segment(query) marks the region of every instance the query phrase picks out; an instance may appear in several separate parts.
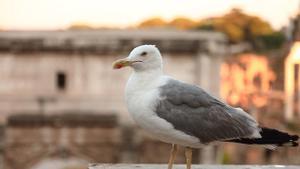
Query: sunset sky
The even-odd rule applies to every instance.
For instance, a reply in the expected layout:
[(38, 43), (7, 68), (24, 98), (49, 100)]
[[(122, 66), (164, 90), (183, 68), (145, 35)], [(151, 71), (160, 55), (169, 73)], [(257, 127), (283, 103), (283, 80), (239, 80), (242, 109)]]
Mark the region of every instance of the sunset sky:
[(237, 7), (242, 9), (246, 12), (253, 15), (257, 15), (270, 22), (273, 27), (277, 29), (288, 23), (290, 17), (295, 16), (300, 6), (300, 0), (185, 0), (133, 0), (0, 0), (0, 29), (27, 29), (63, 29), (74, 23), (84, 23), (94, 26), (117, 27), (123, 27), (133, 26), (145, 19), (156, 16), (168, 20), (180, 16), (188, 17), (196, 20), (207, 17), (221, 15), (227, 12), (233, 7)]

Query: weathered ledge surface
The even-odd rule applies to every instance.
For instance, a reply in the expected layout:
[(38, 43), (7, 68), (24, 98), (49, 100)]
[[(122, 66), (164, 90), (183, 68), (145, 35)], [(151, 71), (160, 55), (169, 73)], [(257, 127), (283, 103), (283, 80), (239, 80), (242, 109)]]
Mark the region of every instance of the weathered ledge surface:
[[(192, 165), (192, 169), (300, 169), (300, 165)], [(90, 164), (88, 168), (89, 169), (167, 169), (167, 165), (165, 164), (98, 164), (94, 163), (96, 164)], [(174, 164), (173, 169), (184, 169), (187, 167), (186, 166), (181, 164), (179, 165), (175, 165)]]

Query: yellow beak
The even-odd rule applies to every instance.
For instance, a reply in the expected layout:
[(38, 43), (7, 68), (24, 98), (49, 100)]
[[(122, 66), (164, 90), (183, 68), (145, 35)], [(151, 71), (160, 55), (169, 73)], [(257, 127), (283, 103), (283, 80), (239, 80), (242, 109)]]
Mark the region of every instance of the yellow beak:
[(123, 58), (125, 59), (120, 59), (114, 62), (113, 65), (113, 69), (120, 69), (127, 66), (131, 66), (133, 63), (138, 62), (143, 62), (141, 61), (131, 61), (126, 59), (128, 58)]

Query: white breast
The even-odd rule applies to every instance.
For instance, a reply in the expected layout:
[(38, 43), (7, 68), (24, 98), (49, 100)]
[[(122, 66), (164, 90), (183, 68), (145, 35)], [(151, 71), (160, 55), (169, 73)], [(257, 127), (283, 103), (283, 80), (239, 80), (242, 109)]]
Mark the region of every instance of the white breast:
[(142, 83), (137, 77), (131, 76), (127, 84), (126, 89), (126, 101), (128, 110), (137, 124), (151, 135), (162, 141), (170, 143), (178, 144), (193, 147), (199, 147), (203, 146), (198, 142), (200, 141), (196, 137), (190, 136), (180, 131), (174, 129), (174, 128), (170, 123), (156, 115), (155, 108), (158, 102), (159, 92), (158, 87), (166, 83), (169, 78), (162, 76), (157, 79), (147, 83)]

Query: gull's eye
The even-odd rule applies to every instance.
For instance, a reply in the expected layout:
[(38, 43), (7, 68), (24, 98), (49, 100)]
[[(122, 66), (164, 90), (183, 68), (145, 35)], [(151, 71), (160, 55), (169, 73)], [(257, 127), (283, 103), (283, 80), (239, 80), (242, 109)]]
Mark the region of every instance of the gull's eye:
[(142, 51), (141, 56), (146, 56), (147, 54), (147, 52), (143, 52)]

